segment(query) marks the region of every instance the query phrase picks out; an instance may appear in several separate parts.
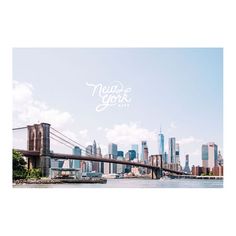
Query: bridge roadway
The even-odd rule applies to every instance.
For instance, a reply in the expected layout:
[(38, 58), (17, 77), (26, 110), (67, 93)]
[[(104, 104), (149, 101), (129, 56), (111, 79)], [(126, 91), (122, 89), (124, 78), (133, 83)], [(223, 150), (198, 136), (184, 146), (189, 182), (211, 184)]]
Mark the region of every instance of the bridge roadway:
[[(81, 156), (69, 154), (53, 153), (48, 154), (50, 155), (46, 155), (54, 159), (76, 160), (92, 161), (101, 162), (112, 163), (125, 165), (129, 165), (133, 166), (142, 167), (154, 170), (161, 169), (159, 166), (155, 166), (147, 164), (140, 163), (136, 162), (124, 161), (113, 159), (104, 158), (100, 158), (92, 156)], [(23, 156), (30, 157), (38, 157), (40, 156), (40, 152), (38, 151), (30, 151), (26, 150), (16, 149), (16, 151), (21, 152)], [(162, 168), (163, 171), (168, 171), (166, 172), (174, 173), (180, 175), (186, 174), (186, 173), (169, 169), (165, 168)]]

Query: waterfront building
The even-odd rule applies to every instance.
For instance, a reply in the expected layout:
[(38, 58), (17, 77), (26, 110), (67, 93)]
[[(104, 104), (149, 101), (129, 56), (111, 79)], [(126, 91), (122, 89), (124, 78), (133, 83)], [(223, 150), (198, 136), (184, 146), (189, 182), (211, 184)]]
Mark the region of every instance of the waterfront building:
[(209, 175), (210, 173), (210, 168), (208, 167), (194, 166), (193, 164), (192, 169), (192, 175), (200, 176), (203, 175)]
[[(104, 165), (104, 169), (103, 173), (106, 175), (110, 174), (110, 167), (111, 163), (109, 163), (105, 162)], [(103, 157), (109, 159), (109, 154), (107, 154)]]
[(140, 162), (144, 162), (144, 148), (148, 147), (147, 146), (147, 142), (146, 141), (142, 141), (141, 144), (141, 149)]
[(86, 172), (91, 172), (92, 170), (92, 162), (88, 161), (86, 163)]
[(188, 153), (185, 157), (185, 166), (183, 171), (188, 174), (190, 174), (191, 170), (190, 172), (189, 161), (189, 157)]
[(216, 166), (218, 165), (218, 147), (214, 142), (210, 142), (212, 143), (204, 144), (202, 146), (202, 166), (205, 167), (209, 167), (211, 169)]
[(58, 168), (62, 168), (64, 164), (64, 160), (58, 160)]
[(194, 166), (193, 164), (192, 169), (192, 175), (200, 176), (202, 173), (202, 167), (198, 166)]
[(168, 152), (169, 156), (169, 160), (171, 164), (176, 164), (176, 140), (173, 136), (172, 138), (169, 138), (169, 148)]
[(140, 176), (139, 167), (132, 167), (131, 169), (131, 173), (135, 176)]
[(212, 174), (215, 176), (223, 176), (224, 175), (223, 172), (223, 166), (216, 166), (212, 168)]
[[(125, 170), (125, 166), (121, 164), (117, 164), (117, 174), (121, 174), (122, 173), (123, 174)], [(118, 155), (117, 160), (123, 161), (124, 159), (124, 157), (120, 156), (119, 157)]]
[[(79, 160), (72, 160), (72, 168), (76, 169), (80, 169), (81, 168), (80, 164), (81, 166), (81, 161)], [(72, 151), (73, 155), (81, 156), (81, 152), (82, 152), (81, 148), (77, 146), (75, 146)]]
[(83, 173), (87, 171), (86, 166), (86, 161), (81, 161), (81, 165), (82, 173)]
[(136, 158), (138, 159), (139, 158), (138, 145), (139, 144), (132, 144), (131, 146), (131, 150), (135, 150), (136, 154)]

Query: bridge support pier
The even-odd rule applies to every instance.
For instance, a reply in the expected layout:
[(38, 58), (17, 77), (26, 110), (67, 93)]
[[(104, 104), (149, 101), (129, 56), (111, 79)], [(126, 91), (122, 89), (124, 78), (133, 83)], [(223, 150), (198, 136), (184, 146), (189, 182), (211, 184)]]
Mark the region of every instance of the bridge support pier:
[(43, 178), (44, 177), (49, 177), (50, 175), (51, 162), (51, 158), (48, 156), (41, 156), (40, 159), (40, 166)]
[(152, 171), (152, 179), (153, 177), (153, 171), (155, 175), (156, 180), (157, 179), (160, 179), (162, 176), (162, 170), (163, 169), (159, 168)]

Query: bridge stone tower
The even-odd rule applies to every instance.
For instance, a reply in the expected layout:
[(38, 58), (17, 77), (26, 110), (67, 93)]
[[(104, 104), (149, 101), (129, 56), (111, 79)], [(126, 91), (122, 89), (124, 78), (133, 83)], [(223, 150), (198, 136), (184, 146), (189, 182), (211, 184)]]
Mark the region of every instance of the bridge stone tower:
[(151, 155), (152, 165), (153, 166), (160, 167), (157, 169), (153, 169), (152, 172), (152, 179), (154, 178), (154, 174), (156, 179), (160, 179), (163, 175), (163, 170), (162, 172), (163, 164), (163, 157), (160, 153), (159, 155)]
[(36, 124), (27, 126), (28, 132), (28, 141), (27, 143), (29, 152), (30, 151), (38, 151), (39, 153), (39, 158), (34, 159), (30, 158), (28, 161), (28, 168), (40, 168), (43, 176), (48, 177), (50, 172), (50, 124), (46, 123), (39, 123), (41, 124)]

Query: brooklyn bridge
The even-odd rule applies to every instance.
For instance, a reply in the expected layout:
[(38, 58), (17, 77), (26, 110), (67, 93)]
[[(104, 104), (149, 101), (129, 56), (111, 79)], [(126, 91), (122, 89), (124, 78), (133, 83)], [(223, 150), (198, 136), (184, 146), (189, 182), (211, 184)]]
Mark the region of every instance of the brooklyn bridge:
[[(135, 167), (142, 167), (151, 170), (152, 178), (161, 178), (163, 171), (173, 174), (182, 175), (187, 175), (184, 172), (166, 168), (163, 166), (162, 157), (161, 155), (151, 155), (151, 163), (145, 164), (147, 163), (129, 161), (125, 160), (120, 160), (114, 159), (110, 154), (108, 158), (99, 157), (88, 154), (84, 146), (68, 137), (57, 130), (47, 123), (42, 123), (38, 124), (30, 125), (23, 127), (12, 128), (14, 132), (21, 130), (27, 130), (27, 150), (13, 148), (27, 158), (28, 168), (37, 168), (41, 169), (42, 175), (45, 177), (50, 177), (51, 160), (76, 160), (96, 162), (118, 164)], [(52, 139), (61, 144), (66, 145), (71, 148), (72, 142), (79, 146), (84, 153), (84, 155), (76, 155), (60, 153), (55, 153), (51, 151), (50, 146), (50, 140)]]

